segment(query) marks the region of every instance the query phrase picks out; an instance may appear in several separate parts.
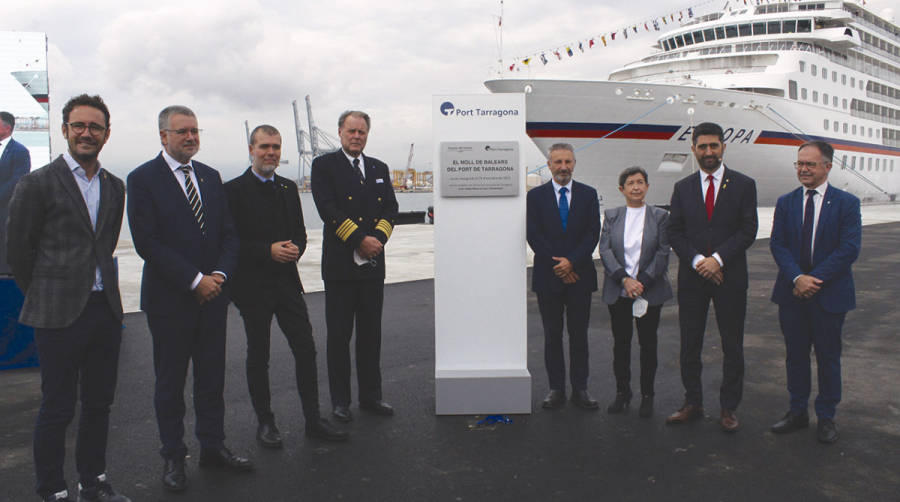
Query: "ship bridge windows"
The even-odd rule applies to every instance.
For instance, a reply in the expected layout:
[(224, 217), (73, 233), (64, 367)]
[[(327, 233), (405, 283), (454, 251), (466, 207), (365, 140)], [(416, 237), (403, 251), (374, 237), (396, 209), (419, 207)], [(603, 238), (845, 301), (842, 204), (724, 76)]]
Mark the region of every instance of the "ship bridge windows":
[(673, 38), (675, 38), (675, 41), (678, 48), (680, 48), (684, 46), (685, 45), (683, 37), (680, 34)]
[(753, 23), (752, 28), (753, 35), (765, 35), (766, 33), (766, 23), (764, 22), (756, 22), (758, 23)]
[(704, 42), (703, 32), (698, 30), (698, 31), (693, 32), (692, 36), (693, 34), (694, 43), (700, 43)]
[(704, 39), (707, 41), (712, 41), (716, 39), (716, 37), (715, 32), (713, 28), (708, 28), (703, 30)]
[(736, 38), (738, 35), (737, 25), (728, 25), (726, 26), (725, 27), (725, 37), (728, 38)]
[(782, 29), (783, 33), (796, 33), (796, 24), (797, 24), (796, 20), (785, 20), (782, 25)]
[(797, 32), (802, 33), (808, 33), (812, 31), (811, 28), (812, 24), (810, 19), (802, 19), (797, 21)]
[(684, 41), (685, 45), (691, 45), (695, 42), (691, 33), (684, 33), (683, 36)]
[(781, 21), (770, 21), (767, 23), (768, 29), (768, 34), (780, 34), (782, 26), (781, 25)]
[(752, 35), (752, 29), (750, 24), (746, 24), (742, 24), (738, 26), (739, 36), (743, 37)]

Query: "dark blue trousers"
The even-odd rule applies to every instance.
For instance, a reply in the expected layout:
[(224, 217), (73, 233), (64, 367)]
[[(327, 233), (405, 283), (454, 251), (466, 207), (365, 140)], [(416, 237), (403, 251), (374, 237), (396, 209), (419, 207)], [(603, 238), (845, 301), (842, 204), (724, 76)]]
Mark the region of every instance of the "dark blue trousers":
[(82, 484), (95, 482), (97, 476), (106, 471), (105, 458), (110, 408), (114, 400), (121, 336), (121, 321), (115, 317), (103, 292), (92, 294), (83, 312), (71, 326), (55, 329), (35, 329), (35, 340), (40, 361), (42, 401), (34, 432), (34, 459), (36, 475), (36, 492), (43, 497), (68, 489), (64, 477), (65, 444), (66, 428), (74, 417), (76, 402), (80, 393), (81, 407), (75, 450), (76, 466)]
[(790, 396), (790, 410), (796, 414), (806, 413), (811, 392), (811, 366), (810, 357), (811, 347), (815, 350), (818, 374), (818, 394), (815, 400), (815, 413), (820, 418), (834, 419), (836, 408), (841, 399), (841, 374), (840, 359), (842, 347), (841, 340), (841, 332), (846, 313), (833, 313), (825, 311), (814, 301), (804, 300), (788, 305), (779, 306), (779, 319), (786, 346), (786, 364), (788, 389)]
[(548, 375), (550, 389), (565, 392), (566, 387), (565, 380), (566, 371), (563, 347), (563, 334), (564, 316), (569, 338), (569, 374), (572, 390), (586, 390), (589, 371), (588, 366), (588, 349), (587, 332), (589, 323), (591, 300), (591, 292), (566, 287), (561, 293), (537, 293), (538, 303), (544, 329), (545, 341), (544, 353), (545, 365)]
[(184, 388), (188, 365), (192, 362), (193, 372), (193, 397), (196, 420), (195, 432), (202, 449), (217, 450), (224, 442), (224, 390), (227, 302), (217, 299), (185, 314), (174, 316), (147, 313), (147, 318), (153, 341), (153, 351), (156, 380), (154, 403), (162, 446), (160, 452), (164, 458), (183, 458), (188, 450), (183, 440), (185, 411)]

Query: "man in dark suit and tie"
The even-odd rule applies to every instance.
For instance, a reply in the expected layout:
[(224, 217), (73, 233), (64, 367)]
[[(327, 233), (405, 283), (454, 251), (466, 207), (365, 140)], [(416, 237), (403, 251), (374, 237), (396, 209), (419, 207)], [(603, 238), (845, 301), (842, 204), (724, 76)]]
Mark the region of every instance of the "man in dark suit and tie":
[(349, 406), (351, 401), (349, 342), (356, 326), (356, 365), (360, 408), (382, 416), (392, 416), (393, 408), (382, 399), (380, 358), (381, 346), (381, 325), (385, 271), (384, 247), (392, 233), (398, 209), (387, 165), (377, 159), (363, 154), (371, 124), (369, 115), (360, 111), (344, 111), (338, 121), (341, 149), (315, 158), (311, 168), (311, 187), (316, 206), (323, 223), (322, 275), (326, 292), (327, 356), (330, 389), (334, 418), (343, 423), (353, 419)]
[(818, 395), (815, 400), (818, 441), (831, 444), (839, 438), (834, 418), (837, 404), (841, 401), (841, 332), (846, 313), (855, 308), (855, 292), (851, 266), (858, 256), (861, 245), (861, 226), (860, 203), (858, 198), (829, 184), (827, 179), (832, 166), (833, 148), (827, 142), (811, 141), (800, 146), (795, 167), (802, 187), (780, 197), (776, 205), (770, 243), (770, 248), (779, 270), (771, 298), (779, 307), (779, 319), (786, 346), (787, 385), (790, 396), (790, 408), (785, 417), (771, 427), (774, 433), (785, 433), (807, 427), (809, 422), (807, 410), (811, 389), (810, 348), (815, 348), (818, 371)]
[(163, 151), (156, 158), (136, 168), (128, 177), (128, 215), (135, 248), (144, 261), (141, 290), (141, 308), (145, 311), (153, 340), (153, 351), (156, 379), (154, 401), (164, 460), (163, 485), (173, 492), (187, 488), (184, 460), (187, 450), (184, 441), (184, 385), (188, 365), (192, 362), (194, 382), (195, 433), (201, 445), (200, 467), (220, 467), (242, 470), (253, 469), (250, 460), (234, 454), (224, 446), (224, 398), (226, 316), (229, 301), (225, 282), (235, 270), (238, 254), (238, 243), (219, 172), (191, 159), (199, 149), (199, 129), (195, 113), (185, 106), (170, 106), (160, 112), (158, 122)]
[(125, 188), (122, 181), (101, 167), (97, 157), (110, 135), (110, 114), (101, 97), (84, 94), (73, 98), (64, 106), (62, 131), (68, 146), (66, 152), (48, 165), (24, 176), (16, 186), (9, 205), (8, 233), (8, 257), (16, 283), (26, 295), (19, 322), (35, 327), (35, 340), (40, 361), (42, 401), (34, 433), (34, 461), (37, 479), (36, 491), (45, 501), (70, 500), (64, 476), (66, 429), (74, 416), (76, 399), (81, 396), (81, 412), (76, 443), (76, 465), (79, 475), (79, 500), (128, 502), (129, 498), (115, 493), (106, 477), (106, 450), (110, 408), (114, 400), (123, 314), (113, 253), (118, 241), (124, 209)]
[(268, 372), (271, 321), (274, 314), (294, 356), (296, 382), (303, 407), (306, 435), (334, 441), (347, 440), (347, 434), (320, 417), (315, 343), (296, 263), (306, 249), (307, 238), (297, 186), (294, 182), (275, 174), (280, 161), (282, 139), (277, 129), (269, 125), (260, 125), (251, 132), (249, 148), (252, 164), (242, 175), (224, 184), (240, 242), (238, 264), (231, 281), (232, 299), (241, 312), (247, 337), (246, 371), (251, 400), (258, 419), (257, 440), (265, 447), (280, 448), (283, 442), (272, 413)]
[(740, 427), (735, 412), (741, 400), (744, 374), (743, 337), (747, 299), (748, 277), (746, 251), (755, 240), (758, 227), (756, 185), (754, 180), (725, 166), (722, 161), (725, 149), (722, 128), (716, 124), (706, 122), (695, 127), (692, 134), (692, 150), (700, 167), (699, 173), (693, 173), (675, 184), (671, 200), (668, 232), (670, 244), (679, 258), (678, 287), (678, 301), (681, 338), (680, 365), (685, 394), (684, 406), (665, 420), (669, 424), (682, 423), (702, 417), (701, 353), (710, 299), (714, 304), (724, 357), (722, 383), (720, 389), (720, 426), (724, 432), (734, 432)]
[(588, 365), (588, 342), (587, 338), (592, 292), (597, 290), (597, 276), (592, 254), (597, 245), (601, 229), (598, 197), (595, 189), (571, 179), (576, 164), (572, 145), (559, 143), (550, 147), (548, 165), (553, 177), (550, 181), (529, 191), (527, 195), (527, 240), (534, 253), (534, 264), (532, 274), (532, 289), (537, 295), (545, 336), (545, 364), (549, 380), (550, 391), (541, 406), (548, 409), (557, 409), (564, 405), (566, 397), (566, 372), (562, 341), (564, 316), (569, 334), (569, 377), (572, 388), (571, 400), (582, 409), (596, 410), (599, 404), (587, 393)]
[(31, 164), (30, 155), (26, 147), (11, 137), (15, 126), (15, 118), (10, 112), (0, 111), (0, 273), (5, 274), (10, 273), (6, 257), (6, 227), (5, 223), (8, 215), (7, 209), (15, 186), (19, 179), (30, 171)]

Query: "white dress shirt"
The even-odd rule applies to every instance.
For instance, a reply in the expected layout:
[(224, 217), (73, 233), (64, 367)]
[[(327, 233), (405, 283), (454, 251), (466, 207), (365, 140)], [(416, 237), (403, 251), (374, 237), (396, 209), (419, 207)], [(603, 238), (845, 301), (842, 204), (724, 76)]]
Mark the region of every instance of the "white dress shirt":
[(364, 159), (361, 153), (358, 157), (353, 157), (342, 148), (341, 152), (342, 151), (352, 166), (355, 159), (359, 159), (359, 169), (361, 173), (364, 180), (366, 178), (365, 171)]
[(7, 138), (0, 140), (0, 156), (2, 156), (7, 146), (10, 142), (12, 138), (11, 136), (7, 137)]
[(555, 180), (551, 180), (554, 188), (555, 193), (558, 207), (559, 206), (560, 194), (560, 189), (566, 187), (567, 191), (566, 195), (569, 208), (571, 208), (572, 200), (572, 192), (573, 182), (570, 178), (570, 181), (565, 185), (559, 185)]
[[(100, 175), (102, 168), (98, 162), (98, 169), (94, 176), (90, 179), (87, 178), (86, 172), (73, 157), (67, 149), (63, 154), (63, 158), (72, 172), (86, 206), (91, 222), (93, 229), (96, 231), (97, 220), (99, 211), (100, 201)], [(95, 279), (92, 287), (92, 291), (103, 291), (103, 286), (102, 277), (99, 265), (95, 268)]]
[[(724, 165), (720, 164), (718, 168), (711, 175), (713, 176), (714, 192), (714, 205), (717, 198), (724, 174)], [(709, 183), (708, 177), (710, 173), (700, 170), (699, 173), (701, 184), (701, 195), (705, 203), (706, 194), (708, 189)], [(696, 269), (697, 265), (704, 257), (702, 254), (696, 254), (692, 261), (692, 267)], [(716, 252), (711, 255), (713, 256), (719, 264), (720, 268), (724, 266), (721, 256)]]
[[(626, 274), (632, 278), (636, 278), (639, 271), (639, 266), (641, 255), (642, 239), (643, 235), (646, 209), (646, 204), (638, 208), (626, 207), (626, 213), (624, 227), (624, 246), (625, 268)], [(621, 296), (627, 297), (627, 294), (623, 288)]]

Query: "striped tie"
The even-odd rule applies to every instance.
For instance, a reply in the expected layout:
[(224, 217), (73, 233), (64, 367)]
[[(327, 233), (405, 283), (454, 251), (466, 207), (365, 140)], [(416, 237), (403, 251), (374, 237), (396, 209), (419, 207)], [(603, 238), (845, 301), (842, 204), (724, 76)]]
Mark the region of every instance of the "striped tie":
[(185, 185), (188, 201), (194, 214), (196, 220), (200, 226), (201, 230), (204, 230), (205, 224), (202, 203), (190, 176), (191, 166), (187, 165), (183, 165), (178, 169), (183, 172), (185, 180)]

